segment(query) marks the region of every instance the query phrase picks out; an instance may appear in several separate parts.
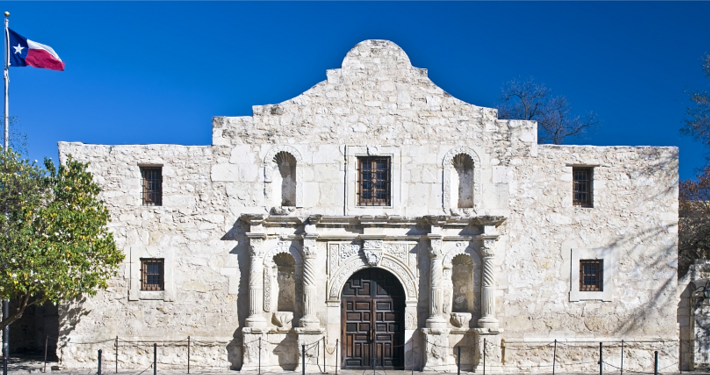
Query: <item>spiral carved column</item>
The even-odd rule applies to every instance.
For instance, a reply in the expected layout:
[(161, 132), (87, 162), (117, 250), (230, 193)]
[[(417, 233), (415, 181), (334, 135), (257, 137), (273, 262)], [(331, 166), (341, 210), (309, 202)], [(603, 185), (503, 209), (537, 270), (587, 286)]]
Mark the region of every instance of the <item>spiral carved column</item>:
[(316, 242), (317, 234), (306, 234), (304, 238), (303, 251), (303, 289), (304, 297), (303, 301), (304, 315), (300, 321), (302, 327), (320, 327), (320, 322), (315, 312), (315, 305), (317, 296), (316, 283)]
[(430, 246), (430, 259), (431, 263), (430, 274), (430, 315), (426, 322), (427, 328), (446, 328), (447, 324), (446, 318), (443, 315), (444, 287), (443, 272), (443, 243), (442, 236), (437, 234), (429, 234)]
[(495, 293), (496, 287), (494, 269), (495, 243), (496, 238), (483, 238), (483, 245), (481, 249), (481, 254), (483, 258), (483, 268), (481, 297), (481, 311), (482, 317), (477, 321), (480, 328), (488, 328), (492, 330), (498, 330), (499, 323), (495, 316), (495, 308), (496, 302)]
[(249, 284), (249, 316), (246, 320), (247, 327), (262, 327), (266, 325), (266, 320), (263, 315), (263, 257), (264, 253), (263, 246), (266, 235), (257, 233), (248, 233), (251, 259), (250, 265)]

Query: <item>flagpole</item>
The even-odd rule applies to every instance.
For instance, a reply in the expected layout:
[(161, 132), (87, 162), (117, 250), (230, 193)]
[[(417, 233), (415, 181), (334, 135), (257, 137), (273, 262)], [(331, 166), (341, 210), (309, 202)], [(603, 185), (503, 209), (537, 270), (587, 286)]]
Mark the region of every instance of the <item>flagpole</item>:
[(9, 35), (8, 28), (10, 12), (4, 11), (5, 19), (5, 53), (4, 76), (4, 123), (4, 138), (3, 151), (7, 152), (9, 144), (9, 64), (10, 56)]
[[(4, 143), (3, 152), (8, 153), (9, 131), (9, 71), (10, 49), (8, 25), (10, 13), (5, 10), (5, 53), (4, 76), (4, 130)], [(7, 375), (7, 368), (9, 357), (9, 325), (3, 329), (3, 345), (2, 349), (3, 359), (3, 366), (2, 371), (3, 375)], [(2, 300), (2, 314), (4, 320), (9, 316), (9, 300)]]

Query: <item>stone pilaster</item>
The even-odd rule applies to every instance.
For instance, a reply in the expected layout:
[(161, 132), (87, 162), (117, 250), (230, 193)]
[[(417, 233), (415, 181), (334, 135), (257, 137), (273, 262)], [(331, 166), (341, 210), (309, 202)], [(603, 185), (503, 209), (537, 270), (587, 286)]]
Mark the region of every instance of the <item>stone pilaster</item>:
[(315, 308), (317, 302), (316, 277), (316, 239), (318, 235), (314, 233), (308, 233), (304, 235), (303, 244), (303, 308), (304, 315), (300, 321), (301, 327), (312, 328), (316, 328), (320, 327), (320, 321), (316, 315)]
[(483, 243), (481, 249), (481, 253), (483, 260), (483, 268), (481, 297), (481, 317), (478, 321), (478, 326), (482, 328), (487, 328), (493, 331), (498, 331), (499, 323), (495, 316), (496, 299), (495, 295), (496, 289), (494, 266), (495, 250), (495, 246), (498, 235), (483, 235)]
[(443, 277), (443, 237), (439, 234), (428, 234), (430, 245), (429, 249), (430, 261), (430, 278), (429, 317), (426, 321), (426, 328), (422, 329), (425, 346), (424, 371), (444, 371), (453, 370), (455, 366), (454, 358), (449, 347), (449, 335), (450, 329), (447, 328), (447, 319), (443, 316), (444, 298), (444, 289), (446, 284)]
[(443, 278), (443, 243), (442, 236), (438, 234), (429, 234), (430, 245), (429, 249), (430, 253), (430, 286), (429, 317), (426, 322), (427, 328), (447, 328), (447, 321), (443, 316), (444, 289), (445, 285)]
[(263, 262), (265, 234), (249, 232), (246, 236), (249, 238), (250, 256), (249, 291), (249, 316), (246, 320), (246, 327), (265, 327), (267, 322), (263, 315)]

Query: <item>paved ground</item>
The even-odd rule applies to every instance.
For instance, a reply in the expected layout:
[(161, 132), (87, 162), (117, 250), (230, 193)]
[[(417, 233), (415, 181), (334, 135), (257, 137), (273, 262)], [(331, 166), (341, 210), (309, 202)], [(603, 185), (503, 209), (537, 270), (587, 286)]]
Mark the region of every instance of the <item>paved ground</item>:
[[(43, 361), (39, 360), (11, 358), (8, 364), (8, 374), (13, 375), (34, 374), (38, 375), (43, 372), (45, 365)], [(350, 370), (339, 370), (337, 374), (348, 375), (433, 375), (437, 372), (378, 370), (373, 373), (373, 370), (358, 371)], [(64, 368), (56, 362), (47, 362), (46, 367), (46, 372), (50, 375), (97, 375), (96, 369), (75, 369), (69, 370)], [(241, 372), (224, 369), (201, 369), (197, 368), (192, 370), (189, 374), (200, 375), (231, 375), (241, 374)], [(153, 371), (150, 367), (142, 370), (119, 371), (117, 375), (153, 375)], [(710, 375), (710, 373), (704, 372), (666, 372), (658, 373), (661, 375)], [(159, 368), (157, 373), (164, 375), (181, 375), (186, 374), (186, 370), (171, 370), (167, 369), (163, 370)], [(284, 372), (262, 372), (261, 375), (300, 375), (300, 373), (286, 371)], [(557, 372), (553, 375), (597, 375), (598, 371), (592, 372), (580, 373), (569, 373)], [(101, 375), (116, 375), (115, 369), (104, 369)], [(516, 372), (515, 375), (525, 375), (529, 374), (540, 375), (552, 375), (551, 373), (534, 373)], [(628, 371), (624, 371), (628, 375), (637, 375), (648, 374), (653, 375), (653, 373), (643, 373)], [(605, 371), (603, 375), (620, 375), (619, 371)], [(308, 372), (307, 375), (320, 375), (323, 373), (312, 373)], [(461, 371), (462, 374), (472, 375), (473, 373)], [(328, 375), (333, 375), (336, 373), (332, 370)], [(248, 375), (258, 375), (254, 371)]]

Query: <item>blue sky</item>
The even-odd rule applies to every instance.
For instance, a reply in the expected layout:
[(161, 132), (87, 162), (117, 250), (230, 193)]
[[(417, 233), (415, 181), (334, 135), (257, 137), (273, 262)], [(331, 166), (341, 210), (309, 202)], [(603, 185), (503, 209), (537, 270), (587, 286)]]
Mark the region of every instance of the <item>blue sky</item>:
[(32, 68), (11, 68), (10, 115), (19, 118), (20, 130), (27, 134), (29, 158), (57, 157), (56, 141), (114, 144), (150, 143), (211, 144), (211, 117), (251, 115), (251, 105), (277, 103), (296, 96), (326, 78), (325, 70), (339, 67), (347, 51), (363, 39), (391, 39), (407, 52), (414, 66), (428, 68), (430, 78), (447, 92), (469, 103), (492, 107), (497, 104), (502, 84), (516, 77), (534, 77), (560, 95), (566, 95), (576, 113), (594, 111), (603, 122), (593, 135), (570, 143), (600, 145), (679, 145), (681, 179), (692, 178), (705, 161), (703, 146), (678, 133), (689, 100), (685, 91), (708, 88), (710, 81), (701, 70), (701, 57), (710, 51), (710, 2), (234, 2), (5, 2), (3, 10), (11, 11), (10, 28), (29, 39), (52, 46), (67, 64), (64, 73)]

